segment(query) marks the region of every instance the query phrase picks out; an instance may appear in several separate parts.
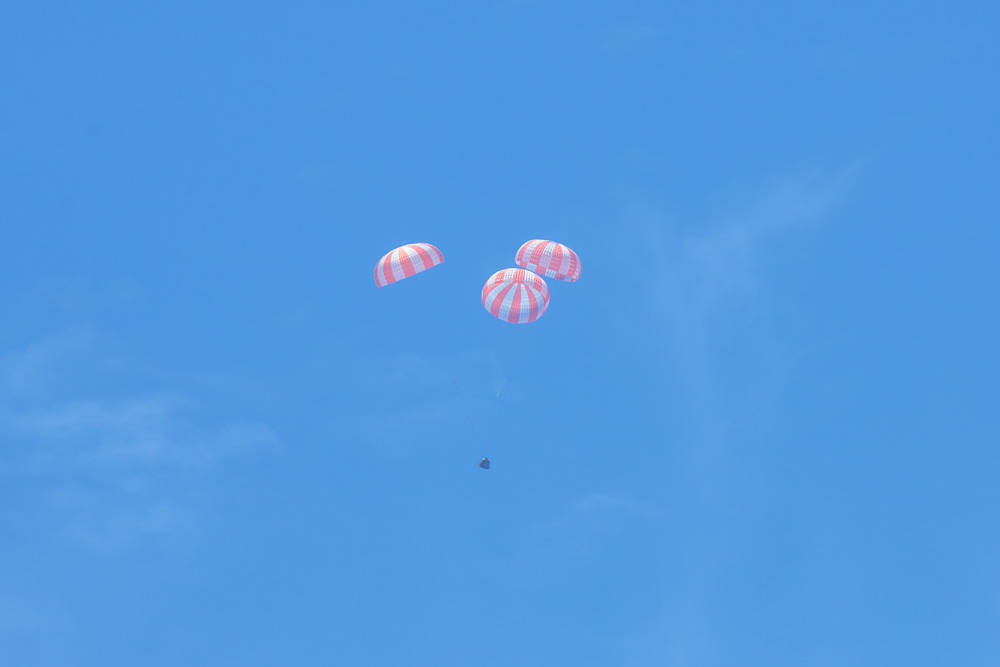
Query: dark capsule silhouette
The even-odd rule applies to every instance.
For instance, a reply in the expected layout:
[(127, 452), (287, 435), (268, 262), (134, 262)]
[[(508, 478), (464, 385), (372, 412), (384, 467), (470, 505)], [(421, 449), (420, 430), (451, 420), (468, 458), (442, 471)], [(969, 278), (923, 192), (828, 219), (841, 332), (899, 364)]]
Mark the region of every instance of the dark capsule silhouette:
[(489, 469), (490, 467), (490, 460), (484, 456), (479, 463), (479, 467), (485, 469)]

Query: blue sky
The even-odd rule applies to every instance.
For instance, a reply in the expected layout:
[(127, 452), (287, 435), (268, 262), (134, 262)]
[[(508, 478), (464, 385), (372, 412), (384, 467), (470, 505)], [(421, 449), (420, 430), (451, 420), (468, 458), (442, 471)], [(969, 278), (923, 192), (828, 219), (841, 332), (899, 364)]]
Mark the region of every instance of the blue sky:
[[(0, 22), (0, 223), (0, 295), (0, 663), (27, 667), (136, 665), (685, 666), (997, 665), (1000, 660), (1000, 536), (997, 269), (998, 11), (990, 2), (921, 6), (892, 3), (562, 3), (524, 0), (486, 3), (21, 3)], [(558, 239), (581, 254), (584, 275), (573, 285), (550, 280), (551, 306), (538, 322), (520, 327), (493, 320), (478, 303), (481, 284), (529, 238)], [(415, 240), (437, 244), (445, 265), (381, 290), (371, 272), (383, 252)]]

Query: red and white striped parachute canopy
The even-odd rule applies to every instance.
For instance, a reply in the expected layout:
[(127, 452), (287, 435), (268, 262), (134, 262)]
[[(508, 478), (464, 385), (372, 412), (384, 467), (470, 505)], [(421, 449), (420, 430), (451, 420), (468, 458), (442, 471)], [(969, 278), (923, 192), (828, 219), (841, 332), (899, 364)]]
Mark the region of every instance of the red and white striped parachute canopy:
[(499, 319), (513, 323), (528, 323), (537, 320), (545, 311), (549, 303), (549, 291), (544, 279), (524, 269), (508, 268), (494, 273), (485, 283), (482, 290), (482, 304), (491, 314)]
[(377, 286), (381, 287), (409, 277), (444, 262), (443, 255), (438, 248), (428, 243), (413, 243), (396, 248), (382, 257), (376, 265), (374, 273)]
[(551, 241), (534, 239), (524, 243), (517, 252), (515, 263), (543, 276), (570, 282), (576, 281), (581, 275), (582, 267), (579, 257), (574, 251), (562, 244)]

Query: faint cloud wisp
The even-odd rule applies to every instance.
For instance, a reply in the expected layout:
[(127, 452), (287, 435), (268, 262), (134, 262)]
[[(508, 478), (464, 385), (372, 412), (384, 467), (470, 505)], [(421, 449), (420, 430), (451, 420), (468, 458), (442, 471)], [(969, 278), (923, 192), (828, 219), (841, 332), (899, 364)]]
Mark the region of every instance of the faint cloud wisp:
[(52, 523), (55, 530), (98, 550), (119, 547), (149, 536), (174, 537), (191, 532), (197, 523), (197, 511), (190, 500), (192, 492), (220, 463), (272, 452), (280, 445), (277, 436), (266, 425), (253, 421), (212, 422), (199, 415), (196, 402), (178, 394), (158, 393), (124, 397), (112, 395), (108, 388), (98, 389), (94, 369), (105, 365), (124, 373), (128, 365), (101, 353), (94, 336), (67, 334), (41, 341), (3, 356), (0, 367), (0, 432), (5, 442), (0, 457), (7, 478), (17, 480), (25, 496), (23, 503)]
[[(665, 333), (666, 358), (679, 372), (698, 418), (704, 441), (709, 445), (720, 443), (725, 426), (725, 416), (720, 408), (716, 385), (717, 370), (713, 362), (713, 346), (720, 337), (754, 324), (763, 287), (760, 282), (761, 259), (770, 244), (792, 231), (803, 231), (827, 218), (844, 199), (857, 177), (858, 168), (852, 167), (831, 173), (822, 173), (776, 181), (750, 202), (703, 225), (679, 229), (668, 224), (660, 214), (648, 212), (637, 216), (639, 235), (644, 238), (654, 270), (648, 281), (653, 293), (648, 301), (654, 304), (650, 316)], [(732, 313), (741, 313), (742, 319), (734, 321)]]
[[(765, 316), (766, 290), (762, 267), (771, 246), (794, 232), (803, 232), (827, 219), (846, 198), (858, 175), (858, 167), (775, 181), (747, 204), (706, 224), (682, 228), (670, 225), (658, 212), (636, 215), (638, 233), (645, 239), (653, 270), (649, 277), (651, 310), (649, 316), (657, 329), (664, 332), (665, 362), (673, 367), (690, 408), (695, 434), (689, 449), (693, 495), (688, 500), (712, 516), (727, 516), (710, 510), (713, 505), (724, 507), (738, 501), (726, 482), (739, 477), (740, 471), (729, 469), (729, 423), (740, 414), (731, 396), (747, 401), (724, 366), (732, 360), (721, 353), (723, 342), (746, 357), (755, 357), (740, 370), (740, 379), (752, 378), (758, 393), (764, 382), (756, 374), (770, 372), (782, 363), (783, 352), (775, 341)], [(707, 609), (706, 593), (724, 573), (725, 551), (740, 549), (723, 531), (714, 538), (695, 530), (687, 540), (678, 540), (676, 558), (686, 569), (672, 578), (677, 587), (664, 593), (659, 617), (627, 638), (624, 646), (625, 664), (636, 666), (701, 664), (717, 660), (716, 647), (725, 639), (714, 635)]]

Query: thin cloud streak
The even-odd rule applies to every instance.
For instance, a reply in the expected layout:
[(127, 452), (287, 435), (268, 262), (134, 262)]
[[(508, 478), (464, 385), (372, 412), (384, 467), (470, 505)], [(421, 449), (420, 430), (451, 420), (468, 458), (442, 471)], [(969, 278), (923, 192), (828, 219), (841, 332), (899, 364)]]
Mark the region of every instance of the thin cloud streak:
[(603, 513), (622, 513), (648, 519), (657, 519), (663, 516), (662, 508), (656, 504), (633, 497), (610, 493), (593, 493), (585, 496), (576, 503), (576, 507), (579, 511), (590, 514)]
[[(728, 492), (713, 483), (724, 468), (728, 436), (729, 407), (717, 391), (716, 343), (722, 335), (733, 335), (721, 325), (732, 326), (734, 312), (747, 319), (759, 316), (767, 287), (760, 279), (760, 269), (769, 245), (784, 236), (804, 231), (825, 221), (846, 198), (858, 176), (858, 168), (852, 167), (829, 174), (817, 174), (807, 178), (794, 178), (775, 183), (741, 211), (734, 212), (689, 233), (680, 233), (664, 224), (661, 216), (646, 215), (640, 224), (656, 267), (651, 278), (655, 296), (651, 317), (668, 333), (664, 359), (676, 369), (694, 415), (696, 440), (690, 448), (693, 487), (708, 495), (697, 502), (716, 502)], [(678, 542), (682, 559), (690, 563), (682, 588), (665, 593), (662, 614), (627, 638), (623, 645), (624, 663), (631, 666), (704, 664), (715, 660), (717, 642), (705, 603), (706, 591), (722, 573), (714, 573), (722, 566), (717, 544), (710, 547), (696, 539)], [(759, 353), (777, 359), (780, 351), (760, 349)], [(750, 320), (736, 320), (741, 327), (754, 326)]]
[[(648, 280), (652, 309), (648, 314), (665, 333), (665, 360), (676, 369), (685, 386), (705, 442), (718, 445), (724, 437), (726, 419), (717, 397), (713, 347), (722, 334), (732, 334), (731, 330), (720, 326), (723, 319), (737, 312), (757, 318), (761, 315), (761, 297), (767, 286), (761, 284), (760, 267), (769, 245), (783, 236), (811, 228), (825, 220), (846, 197), (858, 176), (859, 167), (851, 167), (831, 173), (786, 179), (773, 184), (741, 210), (727, 214), (692, 231), (683, 232), (666, 223), (661, 214), (649, 212), (633, 217), (641, 237), (645, 239), (653, 270)], [(743, 320), (739, 326), (747, 326), (753, 320)]]
[[(0, 368), (0, 397), (7, 406), (0, 411), (0, 432), (6, 442), (0, 457), (7, 479), (32, 479), (36, 496), (25, 500), (48, 514), (54, 530), (98, 551), (120, 547), (148, 537), (174, 537), (192, 532), (197, 523), (198, 509), (185, 502), (192, 486), (204, 481), (221, 463), (272, 454), (281, 447), (278, 437), (267, 425), (247, 419), (210, 423), (197, 413), (197, 400), (174, 393), (152, 393), (130, 397), (110, 397), (87, 386), (96, 384), (92, 369), (106, 365), (127, 373), (127, 365), (99, 351), (96, 337), (70, 334), (53, 337), (4, 355)], [(63, 381), (75, 373), (74, 383)]]

